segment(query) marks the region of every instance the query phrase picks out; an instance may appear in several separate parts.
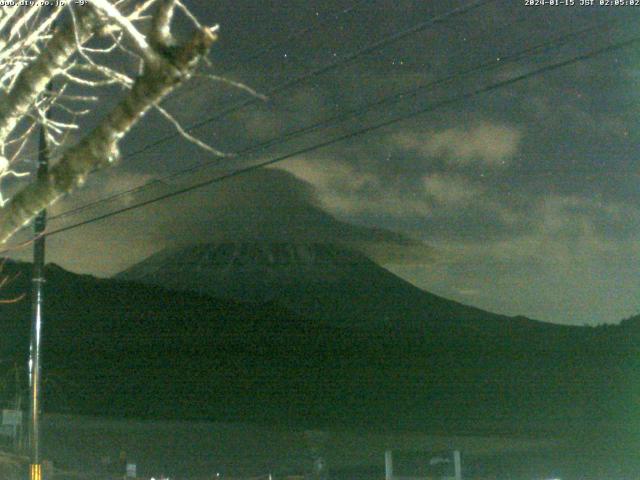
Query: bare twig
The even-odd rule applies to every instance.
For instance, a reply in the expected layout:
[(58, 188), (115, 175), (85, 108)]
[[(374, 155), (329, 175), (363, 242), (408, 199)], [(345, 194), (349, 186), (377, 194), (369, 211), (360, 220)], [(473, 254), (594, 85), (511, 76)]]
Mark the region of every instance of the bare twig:
[(197, 77), (206, 78), (213, 81), (223, 83), (239, 89), (244, 91), (257, 98), (264, 101), (268, 100), (267, 96), (258, 92), (244, 83), (234, 81), (230, 79), (216, 75), (210, 74), (205, 74), (201, 73), (196, 75)]
[(4, 94), (0, 94), (0, 143), (4, 143), (22, 117), (30, 110), (36, 99), (44, 90), (53, 77), (61, 73), (70, 57), (76, 50), (76, 34), (85, 41), (92, 35), (98, 24), (95, 16), (91, 14), (90, 9), (83, 9), (83, 13), (79, 17), (79, 21), (76, 28), (63, 29), (56, 33), (48, 43), (47, 49), (42, 52), (34, 62), (20, 71), (11, 90)]
[(227, 157), (234, 155), (230, 153), (223, 152), (207, 144), (201, 140), (187, 132), (175, 118), (167, 111), (159, 105), (155, 105), (155, 109), (174, 126), (180, 135), (188, 141), (209, 152), (219, 157)]

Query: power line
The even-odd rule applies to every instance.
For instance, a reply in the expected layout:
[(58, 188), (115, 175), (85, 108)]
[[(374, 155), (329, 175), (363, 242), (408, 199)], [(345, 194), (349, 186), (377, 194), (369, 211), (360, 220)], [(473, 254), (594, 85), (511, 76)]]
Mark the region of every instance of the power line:
[[(316, 23), (316, 25), (307, 27), (293, 32), (284, 39), (279, 41), (275, 41), (259, 50), (250, 54), (244, 58), (235, 58), (236, 63), (244, 63), (251, 62), (269, 53), (277, 48), (285, 45), (295, 39), (313, 31), (317, 31), (319, 26), (322, 26), (327, 23), (332, 19), (336, 19), (340, 17), (351, 13), (364, 5), (371, 3), (367, 0), (361, 0), (346, 8), (342, 8), (332, 12), (324, 12), (321, 17)], [(175, 100), (190, 92), (185, 89), (180, 89), (174, 94), (170, 94), (165, 100), (171, 99)], [(131, 155), (137, 155), (134, 151)]]
[[(424, 30), (431, 26), (441, 24), (455, 17), (460, 16), (497, 0), (476, 0), (464, 6), (453, 9), (383, 38), (333, 62), (319, 68), (303, 74), (274, 87), (262, 95), (273, 96), (296, 85), (340, 67), (364, 55)], [(263, 101), (261, 98), (253, 97), (226, 108), (217, 114), (183, 128), (184, 132), (190, 132), (245, 107), (253, 105)], [(168, 141), (182, 136), (178, 131), (148, 144), (122, 157), (123, 160), (136, 156)], [(98, 170), (93, 170), (92, 173)]]
[[(327, 73), (360, 57), (388, 45), (420, 32), (430, 27), (447, 21), (452, 18), (463, 15), (497, 0), (476, 0), (466, 5), (450, 10), (440, 15), (432, 17), (427, 20), (385, 37), (354, 52), (326, 65), (302, 74), (276, 86), (263, 94), (269, 97), (275, 95), (290, 88), (320, 75)], [(184, 128), (185, 131), (190, 132), (234, 112), (262, 101), (260, 98), (252, 97), (229, 107), (210, 117), (192, 124)], [(130, 158), (145, 152), (170, 140), (180, 137), (180, 133), (176, 132), (148, 144), (143, 147), (128, 154), (122, 158)]]
[[(501, 67), (509, 63), (521, 60), (532, 54), (540, 54), (568, 43), (575, 38), (613, 25), (597, 24), (577, 31), (568, 33), (546, 42), (525, 49), (513, 54), (500, 56), (500, 61), (494, 60), (476, 65), (465, 70), (401, 92), (384, 97), (378, 100), (341, 113), (307, 126), (250, 146), (238, 152), (236, 158), (270, 147), (283, 144), (294, 138), (322, 129), (332, 127), (349, 118), (363, 114), (381, 106), (391, 103), (397, 103), (407, 97), (412, 97), (425, 90), (443, 84), (455, 81), (476, 73), (486, 73)], [(219, 163), (219, 158), (204, 163), (177, 171), (137, 186), (88, 203), (53, 216), (51, 220), (59, 219), (76, 214), (101, 204), (113, 201), (124, 196), (143, 191), (165, 181), (195, 172)]]
[(423, 108), (417, 109), (404, 115), (380, 122), (344, 135), (252, 165), (188, 186), (136, 204), (125, 207), (82, 221), (47, 232), (47, 236), (55, 235), (123, 213), (187, 193), (194, 190), (230, 179), (286, 160), (296, 156), (324, 148), (409, 119), (428, 113), (440, 108), (471, 99), (475, 97), (570, 65), (585, 61), (600, 55), (624, 48), (640, 42), (640, 36), (602, 47), (565, 60), (550, 64), (523, 74), (482, 87), (456, 97), (444, 100)]

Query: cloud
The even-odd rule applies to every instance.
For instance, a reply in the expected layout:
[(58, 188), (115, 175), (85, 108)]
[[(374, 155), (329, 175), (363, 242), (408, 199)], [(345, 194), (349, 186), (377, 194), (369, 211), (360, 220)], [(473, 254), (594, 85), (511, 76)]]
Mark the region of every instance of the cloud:
[[(536, 198), (527, 196), (532, 206), (526, 213), (526, 227), (510, 234), (493, 238), (473, 235), (466, 238), (424, 236), (439, 254), (428, 268), (390, 266), (395, 272), (411, 279), (419, 286), (449, 298), (464, 302), (472, 301), (475, 306), (510, 315), (524, 314), (539, 319), (573, 324), (614, 322), (636, 313), (640, 307), (637, 296), (640, 289), (636, 268), (640, 258), (640, 208), (620, 202), (598, 200), (591, 197), (574, 195), (543, 194)], [(624, 235), (618, 227), (608, 228), (605, 222), (626, 222), (628, 230)], [(510, 205), (503, 205), (503, 209), (509, 210)]]
[(393, 136), (394, 141), (402, 148), (418, 153), (425, 157), (442, 157), (446, 159), (447, 163), (464, 165), (477, 163), (491, 167), (505, 165), (517, 153), (522, 135), (518, 129), (508, 126), (489, 123), (484, 122), (467, 129), (457, 127), (436, 131), (430, 131), (418, 133), (398, 133)]
[[(110, 220), (97, 222), (53, 236), (47, 237), (47, 262), (57, 263), (72, 271), (105, 275), (120, 270), (133, 261), (153, 253), (154, 231), (146, 228), (147, 223), (144, 219), (145, 211), (136, 211), (114, 217)], [(128, 205), (141, 199), (131, 194), (118, 196), (114, 201), (81, 211), (74, 215), (56, 219), (56, 215), (143, 184), (149, 181), (152, 176), (145, 174), (137, 174), (113, 169), (92, 176), (85, 186), (62, 200), (49, 209), (48, 229), (55, 230)], [(31, 261), (31, 248), (29, 247), (12, 252), (11, 257)], [(28, 239), (32, 229), (26, 227), (14, 241)]]
[(422, 174), (421, 169), (416, 169), (418, 174), (413, 177), (392, 175), (392, 167), (358, 163), (321, 156), (311, 158), (302, 158), (279, 166), (316, 188), (322, 206), (340, 218), (367, 221), (374, 219), (378, 224), (425, 239), (460, 238), (491, 238), (509, 236), (527, 227), (526, 223), (530, 220), (527, 211), (530, 207), (527, 199), (511, 194), (506, 202), (504, 193), (493, 189), (494, 185), (478, 177), (466, 175), (461, 172), (436, 171)]
[[(323, 209), (313, 186), (288, 172), (276, 169), (262, 169), (199, 192), (199, 201), (182, 202), (179, 208), (182, 216), (194, 218), (189, 222), (176, 222), (174, 218), (165, 218), (166, 232), (174, 243), (192, 243), (196, 237), (199, 241), (274, 241), (297, 242), (325, 242), (341, 244), (361, 251), (380, 261), (394, 260), (400, 262), (413, 261), (423, 263), (428, 262), (432, 251), (427, 245), (386, 229), (356, 225), (338, 219)], [(186, 223), (189, 227), (188, 231), (183, 230)]]
[[(270, 241), (299, 243), (312, 242), (329, 242), (358, 250), (380, 262), (411, 263), (428, 263), (433, 253), (431, 248), (424, 243), (386, 229), (357, 225), (339, 220), (321, 208), (312, 186), (289, 173), (274, 169), (263, 169), (201, 190), (119, 215), (106, 222), (98, 222), (48, 238), (47, 260), (77, 272), (109, 276), (166, 247), (195, 243), (233, 241)], [(134, 175), (117, 169), (102, 177), (96, 176), (80, 195), (72, 196), (56, 207), (54, 214), (145, 182), (150, 178), (146, 175)], [(124, 195), (107, 206), (85, 212), (81, 216), (50, 223), (54, 228), (140, 201), (139, 197)], [(29, 260), (30, 253), (28, 249), (13, 256)], [(160, 185), (157, 194), (165, 191), (165, 186)]]
[(470, 202), (479, 198), (483, 193), (483, 188), (473, 184), (462, 176), (439, 173), (433, 173), (424, 177), (423, 181), (425, 190), (427, 195), (434, 200), (436, 204), (446, 207), (458, 207), (466, 205)]
[(329, 211), (342, 217), (353, 217), (370, 215), (394, 217), (423, 216), (430, 214), (433, 206), (422, 188), (412, 189), (408, 186), (396, 185), (382, 173), (360, 168), (356, 164), (325, 157), (318, 156), (313, 158), (304, 157), (281, 165), (279, 167), (314, 186), (322, 206)]
[(72, 194), (65, 197), (53, 205), (49, 210), (52, 216), (56, 216), (64, 212), (75, 209), (84, 205), (113, 196), (113, 200), (108, 203), (102, 204), (101, 209), (106, 206), (110, 208), (126, 206), (139, 199), (135, 194), (131, 193), (122, 194), (142, 185), (146, 185), (154, 179), (153, 175), (147, 173), (123, 172), (116, 168), (102, 171), (98, 174), (89, 177), (88, 181), (79, 189)]

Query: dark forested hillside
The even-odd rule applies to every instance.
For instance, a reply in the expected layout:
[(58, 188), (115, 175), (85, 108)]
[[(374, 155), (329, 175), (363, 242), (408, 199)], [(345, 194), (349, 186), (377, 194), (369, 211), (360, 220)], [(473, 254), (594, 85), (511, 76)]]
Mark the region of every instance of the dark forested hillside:
[[(610, 428), (613, 423), (623, 429), (633, 408), (636, 385), (631, 375), (637, 364), (634, 344), (640, 330), (630, 320), (619, 327), (593, 328), (556, 326), (519, 318), (505, 320), (501, 327), (494, 321), (479, 329), (482, 310), (474, 322), (437, 322), (411, 326), (386, 324), (368, 328), (340, 326), (294, 313), (276, 303), (252, 304), (216, 299), (200, 294), (167, 290), (160, 287), (76, 275), (52, 265), (47, 270), (44, 352), (45, 405), (46, 411), (132, 417), (255, 421), (312, 426), (387, 428), (456, 432), (546, 432), (570, 429)], [(2, 334), (0, 345), (2, 357), (26, 366), (30, 302), (29, 298), (1, 307)], [(2, 292), (6, 299), (29, 290), (28, 264), (7, 263), (5, 273), (21, 275)], [(12, 397), (12, 387), (5, 387), (5, 397)]]

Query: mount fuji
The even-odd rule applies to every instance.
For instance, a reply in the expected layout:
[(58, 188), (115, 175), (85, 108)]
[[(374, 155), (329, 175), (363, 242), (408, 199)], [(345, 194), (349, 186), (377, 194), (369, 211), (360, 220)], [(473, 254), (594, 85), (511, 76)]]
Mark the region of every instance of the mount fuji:
[(511, 318), (490, 313), (443, 298), (419, 289), (380, 266), (363, 254), (336, 243), (318, 242), (292, 243), (263, 241), (241, 241), (201, 244), (163, 250), (120, 273), (115, 279), (157, 285), (170, 289), (195, 292), (223, 299), (255, 303), (275, 302), (304, 318), (322, 321), (335, 326), (362, 327), (368, 329), (379, 327), (422, 330), (444, 323), (488, 328), (521, 326), (534, 327), (541, 323), (520, 317), (515, 321)]

